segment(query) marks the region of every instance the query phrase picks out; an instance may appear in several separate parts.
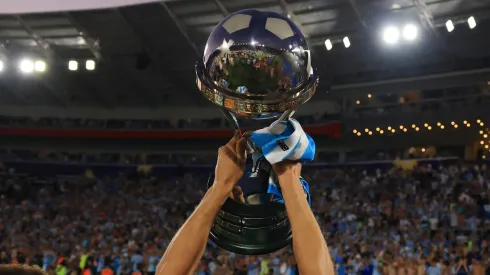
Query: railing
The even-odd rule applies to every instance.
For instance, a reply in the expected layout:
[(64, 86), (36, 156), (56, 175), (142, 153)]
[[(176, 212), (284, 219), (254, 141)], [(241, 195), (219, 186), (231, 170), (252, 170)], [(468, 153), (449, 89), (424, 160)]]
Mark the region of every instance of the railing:
[[(62, 138), (81, 138), (104, 139), (205, 139), (228, 138), (232, 135), (232, 128), (212, 129), (178, 129), (156, 130), (149, 129), (143, 130), (119, 129), (121, 130), (103, 129), (60, 129), (38, 128), (28, 128), (4, 127), (0, 126), (0, 136), (14, 136), (37, 137)], [(331, 122), (322, 124), (304, 125), (304, 131), (311, 135), (326, 135), (332, 138), (336, 138), (340, 137), (340, 122)]]
[[(162, 175), (169, 176), (176, 176), (191, 172), (199, 173), (200, 172), (206, 173), (211, 172), (214, 168), (214, 164), (185, 164), (187, 165), (171, 164), (152, 165), (144, 164), (121, 164), (81, 163), (49, 162), (39, 161), (5, 161), (3, 164), (5, 170), (14, 169), (15, 173), (28, 174), (39, 176), (74, 175), (83, 175), (88, 172), (96, 176), (113, 175), (118, 175), (122, 173), (135, 175), (138, 174), (150, 174), (156, 176)], [(459, 162), (459, 158), (454, 157), (446, 158), (423, 159), (403, 160), (371, 161), (341, 163), (307, 163), (304, 169), (324, 169), (347, 168), (360, 168), (368, 170), (383, 169), (388, 169), (394, 167), (399, 167), (403, 169), (409, 169), (417, 164), (430, 164), (434, 166), (455, 164)]]

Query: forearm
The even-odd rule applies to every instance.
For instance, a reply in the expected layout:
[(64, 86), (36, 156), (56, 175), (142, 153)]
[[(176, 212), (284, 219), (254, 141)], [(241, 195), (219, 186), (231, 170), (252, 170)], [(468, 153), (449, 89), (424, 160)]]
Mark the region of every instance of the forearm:
[(279, 180), (292, 230), (294, 254), (299, 268), (300, 274), (305, 275), (327, 275), (334, 274), (333, 264), (323, 235), (306, 199), (305, 193), (299, 180), (299, 176), (283, 175)]
[(166, 275), (170, 274), (177, 275), (186, 275), (192, 273), (199, 262), (208, 239), (209, 233), (216, 215), (220, 209), (227, 196), (225, 192), (213, 188), (209, 188), (199, 205), (193, 213), (175, 235), (165, 252), (157, 268), (156, 275)]

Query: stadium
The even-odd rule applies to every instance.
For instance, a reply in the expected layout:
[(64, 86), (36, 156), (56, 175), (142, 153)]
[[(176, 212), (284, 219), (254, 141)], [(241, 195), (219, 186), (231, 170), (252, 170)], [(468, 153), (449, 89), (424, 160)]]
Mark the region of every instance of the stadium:
[[(292, 90), (307, 80), (297, 69), (311, 65), (318, 79), (294, 116), (313, 146), (312, 158), (303, 157), (301, 181), (316, 222), (326, 243), (335, 274), (490, 274), (490, 174), (487, 161), (490, 157), (490, 0), (135, 0), (85, 1), (19, 0), (0, 4), (0, 266), (33, 266), (47, 274), (66, 275), (181, 275), (160, 270), (159, 263), (172, 245), (172, 239), (211, 189), (209, 179), (219, 161), (218, 152), (234, 136), (233, 127), (251, 131), (268, 128), (270, 120), (247, 119), (240, 114), (252, 109), (220, 98), (223, 108), (216, 107), (218, 97), (201, 84), (237, 93), (236, 98), (263, 98), (264, 102), (279, 93)], [(294, 249), (286, 211), (283, 205), (287, 235), (275, 249), (261, 249), (241, 254), (215, 236), (227, 226), (225, 215), (219, 212), (202, 256), (190, 274), (207, 275), (294, 275), (305, 269)], [(237, 14), (254, 19), (254, 10), (276, 13), (285, 22), (293, 22), (290, 38), (309, 44), (307, 50), (290, 44), (272, 49), (270, 40), (255, 38), (244, 45), (227, 41), (232, 31), (219, 37), (227, 49), (214, 58), (209, 48), (213, 30)], [(213, 57), (208, 83), (202, 82), (195, 62)], [(284, 27), (276, 22), (263, 28), (284, 41)], [(236, 126), (222, 110), (236, 108)], [(245, 31), (249, 27), (235, 23), (224, 27)], [(308, 56), (305, 62), (287, 63), (298, 56)], [(245, 166), (249, 169), (257, 164), (249, 158)], [(284, 110), (284, 104), (263, 105)], [(285, 152), (292, 146), (276, 142)], [(288, 205), (278, 196), (270, 200)], [(256, 199), (245, 197), (247, 205)]]

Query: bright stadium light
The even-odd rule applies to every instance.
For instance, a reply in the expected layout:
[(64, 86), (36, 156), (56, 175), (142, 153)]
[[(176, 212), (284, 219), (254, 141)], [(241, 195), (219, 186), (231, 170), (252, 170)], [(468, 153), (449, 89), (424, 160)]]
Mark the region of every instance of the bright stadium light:
[(345, 48), (349, 48), (351, 44), (349, 39), (348, 37), (344, 37), (343, 39), (343, 43), (345, 47)]
[(330, 39), (327, 39), (325, 42), (326, 49), (329, 51), (330, 50), (333, 48), (333, 45)]
[(4, 65), (3, 61), (0, 61), (0, 71), (3, 71), (4, 67)]
[(397, 28), (393, 27), (388, 27), (384, 29), (383, 34), (383, 39), (386, 43), (391, 45), (395, 44), (399, 41), (400, 35), (399, 31)]
[(33, 72), (34, 68), (34, 62), (32, 60), (24, 59), (25, 60), (21, 60), (21, 62), (19, 64), (19, 68), (22, 72), (26, 73), (30, 73)]
[(411, 41), (415, 39), (417, 39), (416, 38), (418, 34), (418, 30), (416, 26), (412, 24), (407, 24), (403, 29), (403, 35), (404, 39)]
[(468, 18), (467, 22), (470, 29), (472, 29), (476, 27), (476, 22), (474, 17), (472, 16)]
[(46, 69), (46, 63), (43, 61), (35, 61), (34, 66), (34, 70), (40, 72), (44, 72)]
[(454, 29), (455, 28), (453, 23), (452, 20), (448, 20), (445, 25), (446, 25), (447, 30), (448, 32), (452, 32)]
[(86, 63), (86, 69), (89, 70), (94, 70), (95, 68), (95, 61), (93, 60), (87, 60)]
[(78, 68), (78, 62), (73, 60), (72, 60), (68, 62), (68, 69), (71, 71), (76, 71)]

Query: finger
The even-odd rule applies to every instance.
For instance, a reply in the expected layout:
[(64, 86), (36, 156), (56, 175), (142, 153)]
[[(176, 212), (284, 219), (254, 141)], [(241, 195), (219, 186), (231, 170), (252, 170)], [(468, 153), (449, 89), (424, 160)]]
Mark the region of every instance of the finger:
[(232, 192), (234, 196), (237, 195), (238, 195), (238, 196), (242, 194), (243, 192), (240, 186), (234, 186), (232, 190)]
[(238, 141), (238, 136), (236, 135), (234, 135), (228, 142), (226, 145), (226, 146), (234, 149), (235, 147), (236, 149), (236, 144)]
[(219, 162), (221, 158), (227, 158), (231, 160), (231, 161), (235, 163), (239, 162), (239, 161), (238, 157), (237, 157), (233, 146), (233, 149), (229, 147), (231, 146), (226, 145), (228, 146), (222, 146), (218, 151), (218, 160)]
[(251, 136), (253, 133), (253, 131), (249, 131), (245, 132), (242, 136), (242, 137), (246, 137), (247, 138), (251, 137)]
[(245, 201), (242, 189), (238, 186), (235, 186), (232, 191), (233, 197), (234, 200), (241, 203), (245, 204)]
[(226, 148), (225, 146), (221, 146), (220, 148), (219, 146), (218, 153), (218, 158), (220, 156), (225, 152)]
[(247, 144), (248, 138), (242, 137), (237, 141), (236, 148), (236, 153), (238, 158), (243, 160), (247, 158), (247, 154), (246, 150), (247, 148)]
[(245, 201), (243, 193), (241, 193), (241, 194), (237, 196), (238, 195), (235, 195), (234, 200), (243, 204), (245, 204)]
[(232, 192), (230, 192), (228, 197), (233, 200), (240, 203), (245, 204), (245, 200), (243, 194), (243, 192), (241, 195), (237, 195), (233, 194), (233, 190)]

